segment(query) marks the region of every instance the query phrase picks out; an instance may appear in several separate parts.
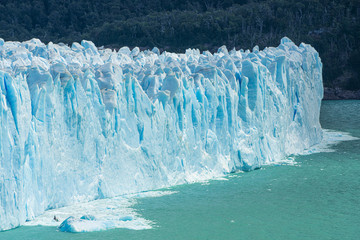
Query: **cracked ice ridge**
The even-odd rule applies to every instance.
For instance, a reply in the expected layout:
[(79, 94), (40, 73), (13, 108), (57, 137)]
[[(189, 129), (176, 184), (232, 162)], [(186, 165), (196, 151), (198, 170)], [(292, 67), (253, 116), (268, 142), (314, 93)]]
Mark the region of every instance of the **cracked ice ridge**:
[(251, 51), (219, 49), (217, 53), (189, 49), (183, 54), (164, 52), (160, 54), (158, 49), (142, 51), (125, 47), (117, 51), (97, 47), (89, 41), (67, 45), (50, 43), (46, 45), (37, 39), (21, 42), (0, 41), (0, 230), (10, 229), (36, 217), (47, 210), (84, 202), (213, 178), (237, 170), (248, 171), (283, 159), (290, 154), (296, 154), (321, 141), (322, 131), (319, 122), (320, 105), (323, 94), (322, 81), (322, 63), (316, 50), (307, 44), (296, 45), (287, 38), (283, 38), (279, 46), (266, 48), (260, 52), (257, 46)]

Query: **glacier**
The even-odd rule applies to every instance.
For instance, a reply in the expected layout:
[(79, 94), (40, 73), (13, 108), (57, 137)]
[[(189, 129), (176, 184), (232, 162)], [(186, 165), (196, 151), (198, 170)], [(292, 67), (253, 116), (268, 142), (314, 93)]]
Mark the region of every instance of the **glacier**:
[(292, 154), (297, 154), (321, 141), (323, 133), (319, 122), (320, 106), (323, 95), (321, 58), (313, 47), (303, 43), (298, 46), (285, 36), (278, 47), (269, 47), (261, 50), (257, 47), (251, 50), (230, 50), (222, 47), (215, 53), (190, 49), (181, 54), (166, 52), (160, 53), (159, 49), (141, 51), (137, 46), (132, 50), (127, 47), (116, 50), (96, 47), (92, 42), (83, 40), (70, 46), (64, 44), (44, 43), (37, 39), (22, 42), (0, 41), (0, 230), (7, 230), (21, 225), (48, 210), (79, 203), (214, 178), (235, 171), (248, 171), (280, 161)]

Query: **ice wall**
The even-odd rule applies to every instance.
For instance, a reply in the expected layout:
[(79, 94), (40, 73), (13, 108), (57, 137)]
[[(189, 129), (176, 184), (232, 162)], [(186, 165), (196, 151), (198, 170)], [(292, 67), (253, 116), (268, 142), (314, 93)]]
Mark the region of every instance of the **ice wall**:
[(320, 106), (323, 93), (322, 84), (322, 64), (317, 52), (310, 45), (302, 44), (298, 47), (285, 37), (277, 48), (270, 47), (261, 51), (256, 47), (251, 51), (229, 51), (223, 46), (214, 54), (188, 48), (185, 54), (162, 53), (156, 48), (151, 51), (142, 51), (125, 47), (118, 51), (96, 48), (92, 42), (84, 41), (67, 46), (62, 44), (44, 44), (36, 39), (24, 42), (6, 42), (0, 40), (0, 230), (13, 228), (49, 209), (86, 201), (206, 179), (236, 170), (249, 170), (284, 159), (287, 155), (298, 153), (321, 140), (322, 135), (319, 119)]

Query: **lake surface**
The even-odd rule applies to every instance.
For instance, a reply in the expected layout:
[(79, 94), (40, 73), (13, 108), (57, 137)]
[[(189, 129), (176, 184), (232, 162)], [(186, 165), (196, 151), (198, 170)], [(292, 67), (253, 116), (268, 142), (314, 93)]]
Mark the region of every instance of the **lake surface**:
[[(59, 232), (56, 227), (47, 227), (39, 226), (33, 227), (25, 226), (0, 233), (0, 240), (21, 239), (172, 239), (253, 239), (352, 239), (359, 239), (360, 233), (360, 140), (342, 142), (331, 147), (335, 151), (318, 153), (295, 157), (295, 164), (276, 166), (266, 166), (254, 172), (232, 174), (221, 180), (215, 180), (204, 183), (177, 186), (165, 190), (177, 193), (154, 198), (139, 198), (133, 207), (142, 217), (153, 222), (151, 229), (141, 230), (117, 229), (99, 232), (85, 233), (67, 233)], [(324, 101), (322, 106), (321, 121), (323, 129), (330, 129), (349, 133), (353, 136), (360, 137), (360, 101)]]

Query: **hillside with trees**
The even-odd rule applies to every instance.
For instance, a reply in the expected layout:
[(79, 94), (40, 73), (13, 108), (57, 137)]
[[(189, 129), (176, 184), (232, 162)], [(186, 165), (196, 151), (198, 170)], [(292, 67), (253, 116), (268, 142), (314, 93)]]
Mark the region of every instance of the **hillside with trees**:
[(212, 0), (173, 1), (161, 0), (101, 0), (0, 0), (0, 37), (8, 41), (13, 40), (22, 41), (37, 37), (46, 43), (50, 41), (57, 43), (61, 42), (69, 44), (84, 39), (92, 40), (96, 45), (114, 48), (119, 48), (123, 46), (149, 48), (156, 46), (162, 50), (182, 52), (187, 48), (216, 51), (218, 47), (225, 45), (230, 49), (252, 49), (256, 44), (261, 48), (268, 46), (277, 46), (283, 36), (287, 36), (297, 44), (304, 42), (311, 44), (319, 51), (324, 65), (324, 86), (331, 88), (340, 88), (346, 90), (360, 90), (360, 0), (305, 0), (301, 1), (289, 0), (224, 0), (220, 1)]

